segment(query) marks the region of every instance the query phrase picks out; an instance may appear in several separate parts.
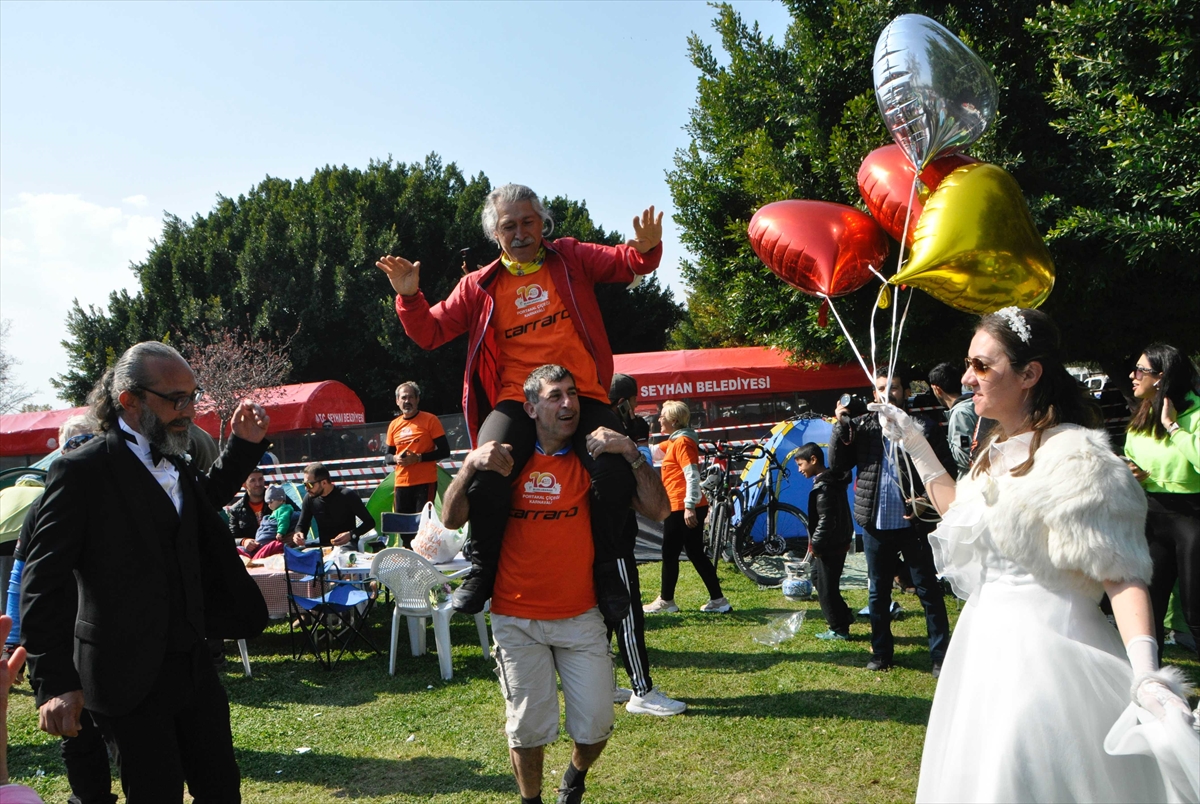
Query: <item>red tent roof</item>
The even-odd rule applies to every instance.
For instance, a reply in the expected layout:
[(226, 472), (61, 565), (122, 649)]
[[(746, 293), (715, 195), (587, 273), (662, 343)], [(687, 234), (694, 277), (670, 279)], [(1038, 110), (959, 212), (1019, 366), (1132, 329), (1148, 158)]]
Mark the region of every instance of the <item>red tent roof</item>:
[(634, 377), (638, 381), (640, 401), (654, 401), (678, 398), (696, 398), (755, 396), (778, 392), (852, 389), (869, 386), (859, 365), (818, 365), (806, 367), (790, 364), (784, 352), (768, 347), (739, 347), (734, 348), (619, 354), (614, 356), (614, 370)]
[[(318, 428), (328, 419), (335, 428), (365, 423), (364, 407), (361, 401), (349, 387), (337, 381), (327, 381), (278, 387), (264, 406), (271, 418), (270, 434)], [(88, 412), (86, 407), (62, 410), (4, 415), (0, 417), (0, 457), (46, 455), (57, 448), (57, 432), (62, 423), (73, 414)], [(197, 416), (196, 423), (216, 438), (219, 424), (214, 413)]]

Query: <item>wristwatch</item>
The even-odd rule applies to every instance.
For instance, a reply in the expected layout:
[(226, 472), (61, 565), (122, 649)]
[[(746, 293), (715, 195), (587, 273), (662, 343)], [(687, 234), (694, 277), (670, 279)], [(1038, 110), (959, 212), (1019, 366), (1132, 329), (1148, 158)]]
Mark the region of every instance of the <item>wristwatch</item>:
[(1171, 423), (1166, 429), (1167, 435), (1173, 435), (1176, 431), (1180, 429), (1180, 424), (1176, 421)]
[(630, 466), (631, 470), (636, 470), (647, 463), (645, 456), (639, 452), (638, 458), (633, 462), (631, 462)]

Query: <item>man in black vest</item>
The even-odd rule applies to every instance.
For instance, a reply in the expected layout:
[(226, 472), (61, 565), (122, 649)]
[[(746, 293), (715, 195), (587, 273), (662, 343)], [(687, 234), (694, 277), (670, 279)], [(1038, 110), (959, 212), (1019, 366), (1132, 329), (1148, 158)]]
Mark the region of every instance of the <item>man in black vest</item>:
[[(257, 586), (243, 568), (217, 510), (235, 494), (262, 454), (269, 419), (259, 406), (244, 401), (234, 415), (232, 439), (206, 476), (181, 458), (188, 451), (189, 427), (201, 391), (189, 366), (173, 348), (157, 342), (143, 342), (128, 349), (95, 387), (88, 399), (103, 436), (54, 462), (28, 547), (21, 602), (23, 633), (42, 730), (54, 735), (74, 736), (85, 704), (119, 749), (122, 786), (129, 804), (182, 802), (184, 782), (197, 802), (240, 802), (240, 778), (233, 751), (228, 702), (207, 654), (205, 637), (242, 638), (258, 635), (265, 626), (268, 612)], [(78, 611), (67, 589), (78, 586)]]

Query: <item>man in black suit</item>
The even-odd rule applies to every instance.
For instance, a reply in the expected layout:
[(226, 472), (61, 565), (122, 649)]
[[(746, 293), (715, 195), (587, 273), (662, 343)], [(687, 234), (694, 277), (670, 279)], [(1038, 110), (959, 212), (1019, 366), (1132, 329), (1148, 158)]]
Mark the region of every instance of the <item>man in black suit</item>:
[[(21, 602), (23, 633), (42, 730), (54, 735), (74, 736), (85, 704), (119, 749), (121, 778), (128, 804), (182, 802), (184, 782), (197, 802), (240, 802), (240, 777), (233, 752), (228, 702), (207, 654), (205, 637), (242, 638), (258, 635), (265, 626), (268, 612), (257, 586), (243, 568), (217, 510), (235, 494), (262, 454), (269, 419), (259, 406), (244, 401), (234, 415), (233, 438), (206, 476), (182, 459), (189, 447), (188, 429), (200, 391), (190, 367), (174, 349), (158, 342), (143, 342), (128, 349), (94, 388), (88, 400), (103, 435), (53, 464), (28, 547)], [(78, 611), (73, 597), (66, 588), (78, 587)]]

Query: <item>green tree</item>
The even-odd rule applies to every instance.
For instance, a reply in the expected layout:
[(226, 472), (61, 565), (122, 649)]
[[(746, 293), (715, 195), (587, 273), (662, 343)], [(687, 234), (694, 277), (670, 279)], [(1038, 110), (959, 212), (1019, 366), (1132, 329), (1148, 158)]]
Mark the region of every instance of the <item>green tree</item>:
[[(279, 349), (289, 342), (290, 382), (342, 380), (364, 400), (368, 420), (388, 419), (393, 413), (394, 387), (403, 379), (420, 381), (428, 409), (442, 414), (460, 409), (465, 337), (430, 353), (420, 349), (406, 337), (395, 314), (390, 286), (374, 264), (381, 254), (400, 253), (422, 261), (422, 289), (432, 302), (445, 298), (461, 277), (461, 249), (470, 248), (470, 261), (488, 263), (499, 254), (480, 227), (480, 213), (491, 184), (483, 174), (468, 178), (433, 154), (420, 163), (371, 162), (366, 169), (325, 166), (306, 181), (269, 178), (236, 199), (220, 197), (212, 211), (189, 222), (168, 215), (161, 235), (145, 261), (132, 267), (141, 286), (136, 294), (113, 292), (106, 309), (74, 305), (68, 317), (68, 371), (54, 381), (61, 397), (78, 404), (107, 366), (129, 345), (144, 339), (205, 343), (203, 332), (238, 332), (250, 340)], [(647, 305), (658, 305), (645, 316), (658, 330), (659, 347), (679, 310), (668, 293), (652, 286), (640, 292)], [(561, 207), (564, 232), (622, 239), (593, 225), (585, 205), (562, 198), (555, 201)]]
[[(691, 61), (700, 74), (688, 129), (692, 142), (678, 153), (668, 177), (684, 242), (695, 257), (680, 266), (689, 287), (689, 319), (672, 333), (676, 346), (772, 344), (813, 360), (851, 359), (837, 325), (821, 328), (816, 323), (819, 301), (783, 285), (753, 254), (745, 232), (750, 217), (761, 205), (785, 198), (813, 198), (863, 206), (855, 184), (858, 167), (869, 151), (891, 141), (875, 105), (872, 83), (873, 45), (885, 24), (900, 13), (925, 13), (953, 30), (991, 65), (1001, 89), (998, 122), (969, 152), (1010, 171), (1021, 185), (1056, 260), (1058, 283), (1045, 308), (1062, 323), (1069, 355), (1080, 360), (1122, 359), (1152, 336), (1167, 337), (1195, 350), (1196, 331), (1180, 331), (1198, 318), (1196, 296), (1168, 289), (1195, 260), (1197, 132), (1194, 1), (1146, 0), (1122, 5), (1093, 0), (1061, 6), (1027, 0), (1008, 2), (890, 2), (886, 0), (790, 0), (791, 23), (782, 44), (766, 38), (727, 5), (719, 5), (713, 25), (721, 37), (721, 59), (695, 35), (689, 42)], [(901, 352), (908, 362), (928, 362), (962, 355), (974, 319), (917, 292)], [(875, 292), (866, 289), (836, 302), (852, 331), (864, 341)], [(1143, 314), (1129, 327), (1129, 301), (1146, 293), (1170, 303), (1171, 323)]]

